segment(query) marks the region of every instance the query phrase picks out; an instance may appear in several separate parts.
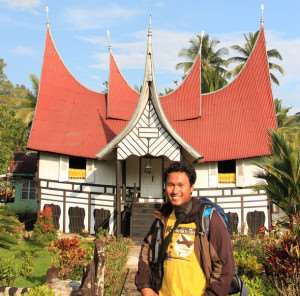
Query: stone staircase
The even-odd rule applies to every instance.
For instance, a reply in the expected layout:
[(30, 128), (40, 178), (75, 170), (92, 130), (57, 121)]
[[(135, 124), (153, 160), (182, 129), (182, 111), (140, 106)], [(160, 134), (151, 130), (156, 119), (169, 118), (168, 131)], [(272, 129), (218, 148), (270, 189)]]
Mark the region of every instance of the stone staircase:
[(132, 240), (139, 244), (141, 243), (149, 230), (150, 227), (154, 219), (153, 212), (161, 207), (161, 203), (134, 203), (132, 207), (131, 218), (130, 236)]

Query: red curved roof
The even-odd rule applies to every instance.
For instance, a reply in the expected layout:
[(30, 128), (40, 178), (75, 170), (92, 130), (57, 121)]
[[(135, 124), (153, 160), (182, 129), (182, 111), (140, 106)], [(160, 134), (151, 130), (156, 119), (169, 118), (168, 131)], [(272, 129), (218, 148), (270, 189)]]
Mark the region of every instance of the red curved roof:
[(56, 50), (48, 28), (46, 35), (46, 40), (44, 57), (38, 99), (33, 123), (28, 143), (27, 148), (34, 150), (51, 152), (68, 155), (80, 156), (90, 158), (95, 158), (97, 152), (107, 144), (125, 125), (127, 121), (113, 120), (106, 120), (106, 99), (104, 94), (95, 92), (88, 89), (81, 85), (70, 73), (63, 63)]
[[(215, 92), (202, 95), (202, 112), (201, 117), (192, 120), (176, 121), (175, 112), (180, 112), (177, 106), (167, 102), (162, 97), (162, 103), (165, 113), (172, 125), (182, 138), (199, 152), (203, 157), (203, 161), (213, 161), (246, 158), (265, 155), (269, 155), (271, 152), (269, 144), (268, 130), (276, 127), (276, 120), (269, 74), (268, 62), (266, 54), (264, 31), (262, 27), (255, 46), (247, 62), (244, 66), (238, 77), (225, 87)], [(185, 107), (188, 108), (190, 104), (187, 100)], [(184, 108), (182, 113), (186, 113)]]
[(139, 93), (130, 87), (120, 72), (118, 68), (114, 58), (110, 52), (110, 68), (108, 86), (107, 111), (107, 118), (112, 118), (126, 120), (130, 120), (134, 111), (135, 111), (139, 97)]
[(173, 110), (167, 114), (169, 114), (169, 119), (174, 120), (185, 120), (189, 119), (198, 118), (201, 114), (201, 66), (200, 57), (198, 54), (190, 71), (187, 75), (184, 80), (177, 89), (166, 95), (160, 98), (164, 109), (169, 110)]
[[(276, 127), (276, 120), (273, 102), (265, 44), (264, 31), (262, 27), (255, 46), (247, 62), (236, 79), (222, 89), (212, 93), (200, 95), (201, 81), (201, 69), (200, 56), (196, 60), (191, 70), (181, 85), (173, 92), (161, 98), (161, 104), (167, 118), (174, 129), (184, 140), (204, 157), (202, 161), (213, 161), (246, 158), (271, 154), (267, 130)], [(134, 112), (140, 95), (130, 87), (120, 73), (112, 55), (110, 57), (109, 93), (107, 97), (103, 94), (89, 90), (76, 81), (64, 65), (56, 50), (49, 31), (47, 30), (45, 51), (37, 106), (28, 144), (29, 149), (90, 158), (95, 158), (97, 153), (102, 149), (124, 128)]]

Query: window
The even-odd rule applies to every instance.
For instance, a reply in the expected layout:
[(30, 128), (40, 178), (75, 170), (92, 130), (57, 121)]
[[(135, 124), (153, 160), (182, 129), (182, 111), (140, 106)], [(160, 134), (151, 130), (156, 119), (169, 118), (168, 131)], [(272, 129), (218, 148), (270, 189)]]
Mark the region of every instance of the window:
[(236, 179), (236, 161), (234, 160), (228, 160), (226, 161), (219, 161), (218, 164), (218, 179), (219, 183), (235, 183)]
[(77, 157), (69, 157), (69, 171), (68, 176), (69, 174), (69, 179), (85, 179), (86, 177), (86, 160), (85, 158)]
[(30, 200), (35, 200), (36, 198), (36, 190), (35, 185), (33, 180), (25, 180), (22, 185), (21, 198), (21, 199)]

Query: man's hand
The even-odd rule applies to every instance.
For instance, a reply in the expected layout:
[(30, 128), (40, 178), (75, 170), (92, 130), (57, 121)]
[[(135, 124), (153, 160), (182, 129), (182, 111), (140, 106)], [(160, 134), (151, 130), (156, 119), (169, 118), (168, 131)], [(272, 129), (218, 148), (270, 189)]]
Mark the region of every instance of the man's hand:
[(155, 291), (150, 288), (144, 288), (142, 289), (141, 290), (142, 296), (158, 296), (158, 295)]

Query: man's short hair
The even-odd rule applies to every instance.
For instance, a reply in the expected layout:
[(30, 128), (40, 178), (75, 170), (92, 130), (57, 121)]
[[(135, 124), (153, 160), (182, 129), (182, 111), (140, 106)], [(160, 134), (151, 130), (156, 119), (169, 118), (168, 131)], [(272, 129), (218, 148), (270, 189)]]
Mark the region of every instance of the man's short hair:
[(196, 178), (196, 172), (193, 166), (189, 164), (182, 161), (178, 162), (173, 162), (170, 166), (165, 169), (163, 178), (164, 182), (165, 185), (169, 174), (175, 172), (183, 172), (187, 175), (191, 186), (193, 186), (195, 184)]

